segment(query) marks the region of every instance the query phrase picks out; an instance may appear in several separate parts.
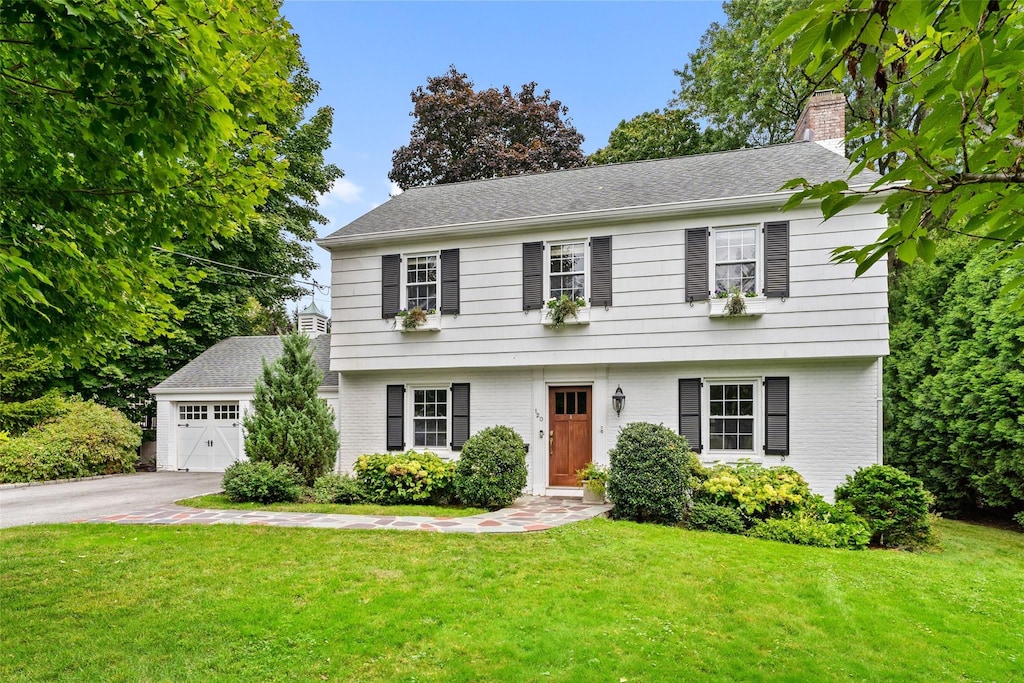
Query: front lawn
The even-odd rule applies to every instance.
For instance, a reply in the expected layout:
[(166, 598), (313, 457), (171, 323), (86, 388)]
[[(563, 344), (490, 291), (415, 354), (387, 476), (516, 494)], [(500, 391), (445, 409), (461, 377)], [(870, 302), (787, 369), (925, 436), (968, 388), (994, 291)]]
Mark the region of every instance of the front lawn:
[(295, 680), (501, 681), (852, 680), (1021, 680), (1024, 656), (1024, 535), (944, 520), (936, 524), (941, 550), (924, 553), (828, 550), (670, 528), (595, 520), (534, 534), (482, 535), (387, 531), (348, 532), (273, 527), (68, 525), (7, 529), (0, 538), (0, 679), (10, 681), (50, 679), (122, 681)]
[(426, 505), (333, 504), (301, 503), (277, 503), (265, 504), (253, 502), (231, 502), (225, 494), (210, 494), (177, 501), (177, 504), (196, 508), (219, 509), (258, 510), (289, 512), (304, 512), (322, 514), (341, 514), (379, 516), (413, 516), (451, 518), (471, 516), (488, 512), (481, 508)]

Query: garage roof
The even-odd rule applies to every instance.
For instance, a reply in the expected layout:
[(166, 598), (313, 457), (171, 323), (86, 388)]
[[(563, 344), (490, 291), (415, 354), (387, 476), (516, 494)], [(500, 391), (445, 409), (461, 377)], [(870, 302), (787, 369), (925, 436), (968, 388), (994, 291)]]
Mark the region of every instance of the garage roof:
[[(200, 389), (241, 389), (252, 390), (262, 371), (262, 361), (272, 362), (281, 356), (283, 345), (281, 336), (239, 336), (224, 339), (204, 352), (151, 390), (152, 393)], [(325, 334), (311, 340), (314, 350), (314, 359), (325, 376), (320, 387), (338, 387), (338, 373), (329, 371), (330, 335)]]

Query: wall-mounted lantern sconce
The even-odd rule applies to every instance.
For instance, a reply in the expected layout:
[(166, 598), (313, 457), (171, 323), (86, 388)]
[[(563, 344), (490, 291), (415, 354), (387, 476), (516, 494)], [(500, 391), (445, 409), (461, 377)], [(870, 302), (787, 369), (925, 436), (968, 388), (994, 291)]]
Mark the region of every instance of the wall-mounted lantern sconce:
[(624, 407), (625, 399), (626, 398), (620, 386), (617, 387), (612, 397), (613, 408), (618, 416)]

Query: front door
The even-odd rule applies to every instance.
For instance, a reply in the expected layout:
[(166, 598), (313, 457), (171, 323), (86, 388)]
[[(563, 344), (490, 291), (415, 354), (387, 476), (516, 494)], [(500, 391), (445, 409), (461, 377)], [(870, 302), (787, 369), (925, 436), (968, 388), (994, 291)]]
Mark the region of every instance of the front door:
[(579, 483), (575, 473), (592, 461), (592, 415), (591, 387), (552, 387), (549, 391), (549, 485), (555, 487), (577, 487)]

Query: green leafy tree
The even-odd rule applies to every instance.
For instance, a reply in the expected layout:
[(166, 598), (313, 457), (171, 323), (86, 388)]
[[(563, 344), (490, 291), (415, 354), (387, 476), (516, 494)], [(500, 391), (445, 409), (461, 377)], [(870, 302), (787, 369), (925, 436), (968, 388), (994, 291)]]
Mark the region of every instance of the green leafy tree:
[(129, 336), (144, 338), (168, 332), (177, 310), (171, 293), (176, 274), (152, 247), (190, 251), (229, 237), (252, 223), (271, 190), (281, 186), (288, 161), (279, 156), (272, 125), (292, 112), (296, 96), (288, 78), (300, 66), (298, 44), (274, 1), (184, 0), (170, 4), (127, 0), (16, 0), (0, 5), (0, 265), (0, 325), (23, 347), (39, 344), (76, 362), (103, 355), (108, 343)]
[(1024, 312), (999, 295), (1000, 289), (1024, 270), (1019, 262), (999, 269), (991, 268), (1000, 255), (991, 249), (977, 254), (970, 238), (941, 239), (934, 264), (918, 263), (903, 269), (891, 292), (891, 354), (885, 365), (886, 461), (921, 479), (936, 496), (939, 510), (959, 515), (983, 508), (1012, 512), (1024, 509)]
[[(292, 280), (296, 277), (308, 278), (315, 267), (308, 242), (316, 237), (316, 225), (328, 222), (317, 208), (318, 196), (327, 192), (343, 171), (323, 160), (330, 143), (333, 114), (331, 107), (321, 107), (307, 120), (302, 119), (317, 93), (319, 85), (310, 78), (303, 63), (291, 78), (297, 99), (292, 109), (267, 127), (274, 134), (276, 154), (288, 164), (282, 184), (270, 190), (256, 217), (232, 236), (189, 248), (189, 253), (207, 261), (192, 260), (165, 254), (157, 255), (169, 272), (177, 272), (172, 298), (183, 317), (170, 321), (166, 337), (152, 341), (132, 341), (111, 352), (105, 360), (78, 368), (68, 367), (59, 385), (64, 391), (78, 393), (124, 411), (134, 422), (154, 413), (155, 406), (147, 391), (206, 349), (228, 336), (277, 333), (291, 328), (284, 302), (301, 297), (306, 291)], [(214, 264), (210, 261), (246, 269), (238, 270)], [(275, 276), (252, 275), (251, 270)]]
[(50, 353), (39, 349), (23, 349), (13, 342), (8, 334), (0, 329), (0, 431), (16, 434), (36, 425), (48, 418), (59, 414), (65, 409), (65, 405), (58, 393), (50, 389), (51, 384), (60, 372), (60, 366)]
[(283, 336), (283, 352), (281, 358), (270, 364), (264, 363), (262, 374), (255, 387), (254, 413), (244, 417), (246, 455), (253, 461), (266, 461), (273, 464), (290, 463), (297, 468), (308, 486), (312, 486), (316, 479), (330, 470), (336, 459), (338, 447), (338, 434), (334, 426), (334, 414), (324, 399), (319, 398), (317, 392), (323, 377), (313, 358), (313, 349), (307, 337), (297, 332)]
[(732, 139), (713, 129), (702, 130), (688, 114), (679, 110), (668, 110), (664, 112), (657, 110), (641, 114), (628, 121), (622, 120), (609, 136), (608, 145), (594, 152), (588, 159), (591, 164), (602, 164), (664, 158), (739, 148), (744, 144), (742, 140)]
[[(868, 246), (838, 249), (838, 259), (856, 261), (860, 274), (892, 250), (904, 262), (935, 260), (936, 244), (931, 231), (937, 224), (942, 230), (978, 236), (969, 249), (1006, 248), (1002, 261), (1024, 261), (1024, 221), (1021, 216), (1024, 91), (1024, 8), (1017, 2), (981, 2), (977, 0), (922, 0), (918, 2), (874, 2), (870, 0), (826, 0), (784, 19), (774, 37), (776, 45), (793, 41), (790, 65), (803, 65), (813, 85), (848, 74), (877, 111), (885, 110), (901, 97), (908, 98), (916, 114), (910, 120), (880, 119), (863, 122), (848, 133), (847, 140), (861, 139), (851, 154), (858, 167), (876, 167), (884, 174), (874, 189), (855, 193), (842, 181), (814, 185), (797, 178), (789, 186), (800, 190), (789, 205), (808, 200), (820, 201), (826, 218), (859, 202), (865, 195), (883, 191), (888, 194), (880, 210), (892, 216), (890, 227)], [(1020, 272), (1004, 283), (1004, 291), (1024, 302), (1024, 273)]]
[(426, 87), (420, 85), (410, 94), (415, 108), (411, 114), (416, 119), (411, 131), (410, 143), (395, 150), (390, 178), (404, 188), (492, 178), (582, 166), (586, 160), (581, 148), (583, 137), (565, 117), (569, 111), (560, 101), (551, 99), (549, 89), (538, 96), (535, 81), (524, 85), (517, 94), (507, 86), (476, 91), (468, 76), (451, 67), (444, 75), (427, 78)]

